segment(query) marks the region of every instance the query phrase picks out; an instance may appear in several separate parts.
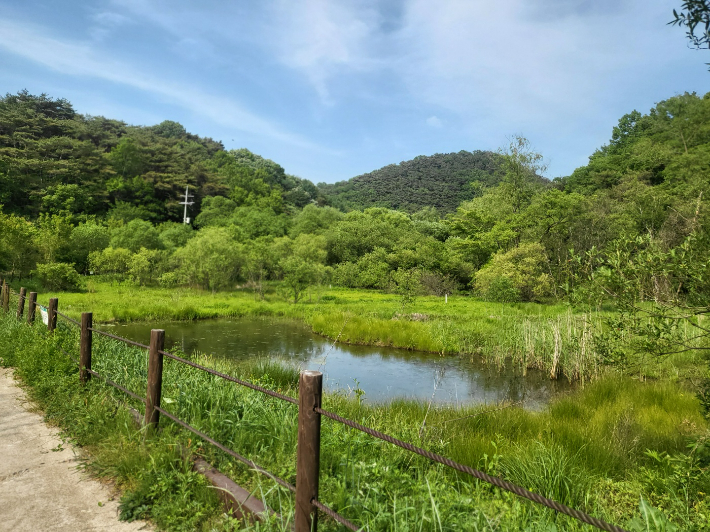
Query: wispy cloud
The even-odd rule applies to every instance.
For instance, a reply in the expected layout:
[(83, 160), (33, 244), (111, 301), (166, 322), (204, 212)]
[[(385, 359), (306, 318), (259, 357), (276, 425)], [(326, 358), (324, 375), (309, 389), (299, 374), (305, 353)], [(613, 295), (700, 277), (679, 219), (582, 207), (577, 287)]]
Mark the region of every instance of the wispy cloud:
[(95, 17), (94, 24), (89, 31), (89, 34), (95, 42), (103, 42), (109, 37), (122, 25), (128, 20), (125, 17), (117, 18), (121, 16), (112, 17), (116, 14), (108, 13), (100, 13)]
[(266, 0), (251, 5), (199, 4), (177, 0), (111, 0), (111, 6), (143, 21), (148, 21), (179, 39), (189, 39), (202, 41), (217, 40), (234, 49), (245, 43), (254, 51), (259, 50), (268, 57), (302, 76), (308, 82), (324, 104), (331, 105), (336, 98), (330, 86), (340, 75), (364, 72), (387, 67), (386, 46), (381, 46), (385, 37), (381, 32), (386, 20), (374, 0), (306, 0), (296, 3), (285, 0)]
[(272, 4), (271, 20), (276, 38), (273, 42), (280, 60), (287, 66), (303, 72), (325, 102), (330, 103), (329, 79), (340, 71), (350, 72), (367, 69), (377, 61), (369, 52), (372, 42), (378, 40), (377, 30), (380, 18), (379, 13), (365, 2), (317, 0), (306, 0), (296, 3), (285, 0), (280, 0)]
[(134, 88), (154, 95), (209, 119), (218, 124), (254, 135), (258, 135), (308, 149), (322, 151), (322, 148), (309, 141), (282, 129), (277, 125), (250, 112), (229, 98), (208, 93), (197, 87), (192, 87), (153, 76), (136, 67), (102, 55), (91, 46), (87, 44), (48, 37), (45, 29), (7, 20), (0, 20), (0, 46), (8, 51), (66, 75), (96, 78)]

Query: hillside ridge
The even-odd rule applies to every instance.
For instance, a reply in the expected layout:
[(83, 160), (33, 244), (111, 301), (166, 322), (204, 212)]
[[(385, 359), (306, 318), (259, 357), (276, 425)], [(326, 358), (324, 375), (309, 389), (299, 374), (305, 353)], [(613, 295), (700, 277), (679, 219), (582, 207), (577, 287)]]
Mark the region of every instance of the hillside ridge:
[(421, 155), (410, 160), (388, 165), (373, 171), (333, 184), (319, 183), (318, 188), (330, 204), (343, 210), (355, 210), (377, 206), (412, 212), (417, 211), (425, 207), (434, 207), (443, 213), (454, 211), (460, 203), (473, 198), (482, 187), (495, 186), (499, 181), (497, 175), (499, 155), (493, 152), (477, 150), (472, 152), (462, 150), (457, 152), (443, 154), (439, 153), (429, 156)]

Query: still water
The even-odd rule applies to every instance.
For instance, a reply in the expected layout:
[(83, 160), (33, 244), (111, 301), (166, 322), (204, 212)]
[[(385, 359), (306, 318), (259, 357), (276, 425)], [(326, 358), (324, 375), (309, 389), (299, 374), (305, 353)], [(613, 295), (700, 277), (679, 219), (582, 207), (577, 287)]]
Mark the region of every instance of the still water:
[(448, 356), (389, 348), (338, 344), (314, 334), (300, 322), (290, 320), (258, 319), (227, 319), (184, 322), (155, 322), (118, 325), (109, 329), (121, 336), (147, 344), (151, 328), (164, 329), (166, 333), (166, 349), (177, 348), (188, 354), (197, 351), (220, 357), (242, 360), (248, 358), (263, 357), (281, 361), (299, 368), (323, 371), (326, 389), (350, 391), (358, 387), (365, 392), (365, 399), (370, 402), (384, 402), (400, 398), (411, 398), (438, 403), (463, 404), (496, 404), (505, 401), (522, 401), (526, 408), (539, 409), (556, 394), (568, 390), (571, 386), (565, 381), (552, 381), (542, 372), (529, 370), (524, 377), (519, 369), (508, 368), (501, 371), (492, 365), (486, 365), (476, 358)]

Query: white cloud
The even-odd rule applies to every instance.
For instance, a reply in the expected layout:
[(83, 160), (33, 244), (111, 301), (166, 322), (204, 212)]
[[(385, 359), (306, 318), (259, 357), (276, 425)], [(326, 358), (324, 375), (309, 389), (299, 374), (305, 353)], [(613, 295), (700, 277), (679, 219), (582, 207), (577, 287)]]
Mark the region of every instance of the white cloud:
[(144, 72), (139, 69), (106, 56), (89, 45), (50, 38), (45, 30), (6, 20), (0, 20), (0, 47), (66, 75), (92, 77), (127, 86), (152, 94), (207, 118), (220, 125), (251, 134), (258, 135), (308, 149), (322, 150), (311, 142), (291, 133), (243, 108), (231, 99), (207, 93), (197, 88), (159, 78)]
[(440, 119), (436, 116), (430, 116), (426, 121), (427, 125), (431, 127), (437, 128), (441, 128), (443, 127), (443, 123), (441, 119)]
[(369, 54), (370, 43), (378, 38), (375, 32), (379, 19), (378, 11), (367, 6), (367, 2), (316, 0), (305, 0), (295, 3), (288, 0), (279, 0), (272, 5), (272, 23), (275, 50), (281, 61), (289, 67), (303, 72), (326, 104), (330, 102), (329, 79), (339, 72), (364, 70), (377, 60)]

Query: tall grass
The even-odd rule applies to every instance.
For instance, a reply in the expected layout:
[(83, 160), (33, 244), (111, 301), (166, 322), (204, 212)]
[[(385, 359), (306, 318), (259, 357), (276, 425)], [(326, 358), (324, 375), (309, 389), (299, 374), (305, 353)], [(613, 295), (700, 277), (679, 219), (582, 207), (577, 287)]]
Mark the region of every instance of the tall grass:
[[(702, 530), (710, 508), (704, 496), (710, 487), (704, 461), (687, 462), (686, 444), (703, 436), (709, 428), (695, 397), (672, 383), (646, 383), (609, 375), (535, 413), (512, 407), (487, 412), (483, 407), (437, 407), (428, 411), (425, 404), (400, 400), (387, 405), (371, 405), (359, 394), (326, 394), (323, 405), (341, 415), (467, 464), (504, 477), (624, 526), (639, 518), (638, 495), (663, 508), (663, 513), (687, 530)], [(88, 451), (87, 466), (97, 474), (112, 477), (124, 491), (121, 508), (124, 518), (148, 517), (167, 530), (230, 530), (240, 526), (220, 512), (215, 496), (179, 453), (179, 446), (204, 457), (259, 496), (282, 515), (271, 522), (252, 526), (253, 530), (285, 530), (291, 525), (293, 502), (291, 494), (163, 418), (162, 431), (150, 435), (134, 428), (121, 401), (138, 408), (142, 406), (94, 378), (86, 388), (78, 384), (77, 370), (58, 347), (76, 354), (78, 347), (77, 331), (62, 326), (51, 336), (39, 324), (32, 329), (9, 316), (0, 318), (0, 357), (3, 365), (11, 366), (50, 421)], [(536, 530), (584, 530), (580, 524), (336, 423), (323, 419), (320, 499), (369, 531)], [(186, 421), (288, 481), (295, 483), (296, 407), (166, 359), (164, 371), (163, 406)], [(93, 369), (143, 396), (147, 374), (145, 352), (101, 337), (95, 337)], [(231, 363), (196, 354), (200, 362), (295, 396), (296, 371), (260, 362)], [(668, 469), (668, 459), (694, 479), (689, 483), (678, 473), (674, 492), (686, 494), (685, 498), (669, 495), (667, 484), (658, 481)], [(340, 530), (334, 522), (323, 518), (321, 530)]]

